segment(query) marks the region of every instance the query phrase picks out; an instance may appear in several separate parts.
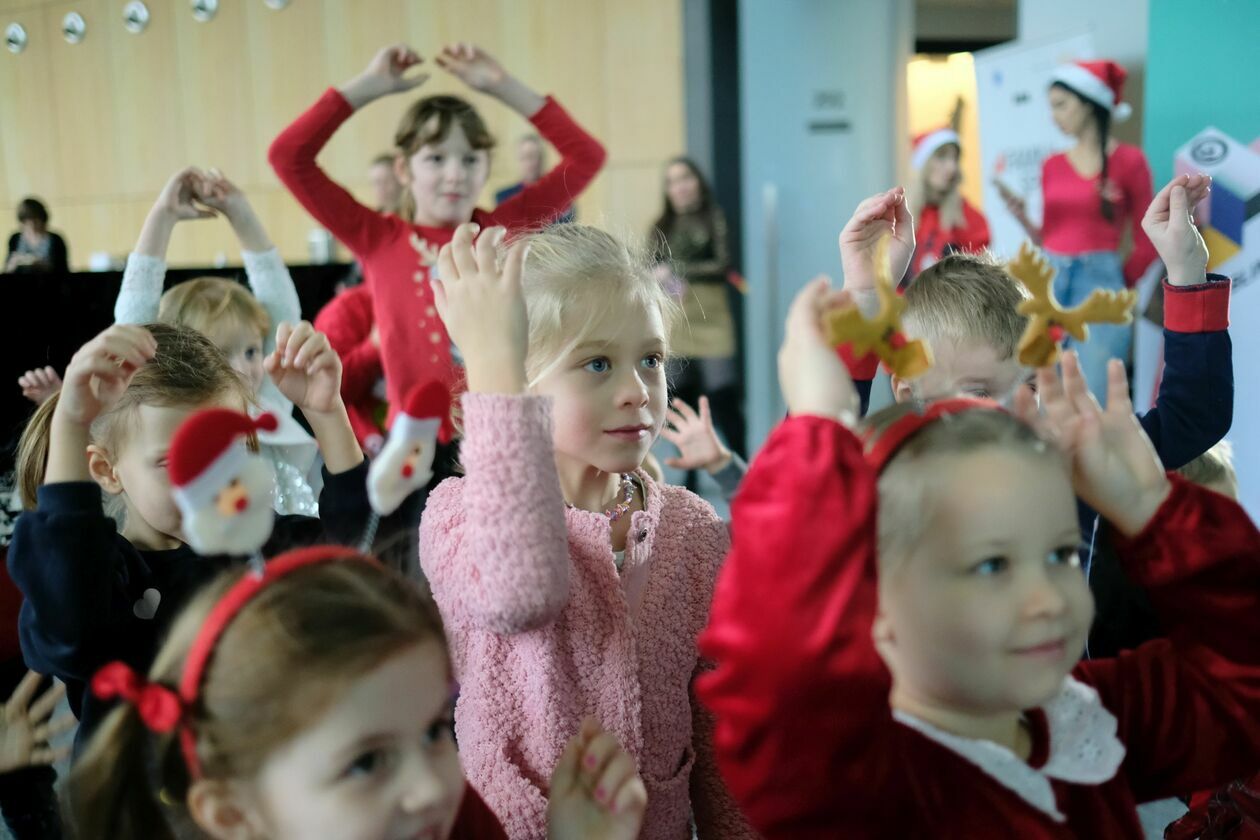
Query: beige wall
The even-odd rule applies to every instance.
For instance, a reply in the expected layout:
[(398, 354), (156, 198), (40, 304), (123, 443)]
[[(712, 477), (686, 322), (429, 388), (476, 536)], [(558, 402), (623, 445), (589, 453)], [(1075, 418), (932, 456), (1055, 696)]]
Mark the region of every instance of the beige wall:
[[(983, 190), (978, 133), (978, 111), (973, 56), (969, 53), (956, 53), (946, 56), (917, 56), (908, 63), (907, 76), (910, 132), (912, 136), (948, 125), (956, 101), (961, 97), (964, 104), (959, 132), (962, 145), (961, 166), (963, 177), (960, 187), (963, 196), (977, 208), (983, 210)], [(907, 160), (910, 153), (907, 142)]]
[[(381, 45), (405, 40), (427, 58), (448, 40), (474, 40), (499, 58), (508, 69), (539, 91), (553, 93), (609, 150), (608, 166), (577, 204), (583, 220), (641, 232), (660, 208), (660, 163), (684, 149), (681, 0), (296, 0), (278, 13), (259, 0), (221, 0), (218, 16), (207, 24), (194, 21), (186, 0), (147, 0), (153, 20), (142, 36), (131, 35), (121, 25), (122, 0), (0, 0), (0, 27), (17, 20), (27, 29), (31, 43), (20, 56), (0, 50), (0, 206), (7, 220), (20, 197), (35, 193), (49, 204), (55, 228), (67, 234), (74, 267), (84, 268), (92, 251), (129, 252), (145, 214), (168, 175), (184, 165), (218, 166), (246, 190), (287, 260), (306, 261), (306, 234), (315, 224), (274, 179), (264, 157), (270, 140), (326, 88), (356, 75)], [(320, 159), (327, 170), (363, 199), (367, 197), (366, 168), (372, 156), (389, 148), (397, 119), (415, 96), (400, 96), (373, 103), (343, 127)], [(209, 264), (220, 254), (237, 263), (237, 247), (226, 223), (217, 220), (182, 224), (171, 243), (171, 264)], [(493, 100), (470, 94), (500, 141), (482, 206), (492, 201), (494, 189), (515, 181), (512, 142), (529, 124)], [(61, 20), (71, 10), (87, 20), (87, 38), (73, 47), (61, 37)], [(423, 92), (468, 92), (437, 67)]]

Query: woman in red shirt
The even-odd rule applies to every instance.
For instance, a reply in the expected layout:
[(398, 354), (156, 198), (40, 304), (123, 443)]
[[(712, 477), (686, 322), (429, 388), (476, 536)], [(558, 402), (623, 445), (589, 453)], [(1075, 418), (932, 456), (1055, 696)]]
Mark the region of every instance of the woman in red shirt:
[(958, 133), (952, 128), (944, 127), (915, 137), (911, 163), (918, 176), (917, 189), (911, 191), (913, 217), (918, 220), (915, 232), (916, 247), (907, 279), (911, 279), (943, 257), (956, 252), (974, 253), (987, 248), (991, 240), (986, 218), (962, 196), (959, 190), (961, 179), (960, 159), (961, 147)]
[(458, 379), (447, 333), (435, 310), (430, 283), (439, 248), (448, 242), (458, 224), (473, 221), (485, 228), (499, 224), (513, 231), (545, 225), (565, 210), (598, 173), (607, 155), (600, 143), (584, 131), (553, 99), (538, 94), (506, 71), (495, 59), (471, 44), (448, 45), (437, 58), (438, 65), (477, 91), (493, 96), (523, 116), (560, 153), (560, 162), (543, 177), (489, 213), (475, 207), (489, 174), (489, 155), (494, 142), (479, 114), (466, 100), (452, 96), (431, 96), (419, 100), (405, 113), (395, 137), (395, 170), (405, 188), (397, 215), (378, 212), (359, 203), (320, 168), (315, 158), (334, 133), (356, 110), (383, 96), (413, 90), (428, 78), (427, 74), (405, 75), (423, 60), (406, 46), (387, 47), (378, 52), (363, 73), (338, 88), (330, 89), (273, 141), (268, 159), (280, 180), (311, 215), (350, 248), (363, 267), (372, 298), (391, 419), (409, 390), (435, 378), (454, 388)]
[[(1134, 285), (1157, 256), (1139, 221), (1153, 197), (1152, 175), (1145, 157), (1139, 148), (1118, 142), (1109, 136), (1111, 122), (1126, 120), (1132, 109), (1121, 100), (1126, 71), (1112, 61), (1088, 61), (1063, 65), (1056, 69), (1048, 94), (1054, 120), (1059, 129), (1078, 141), (1069, 151), (1046, 158), (1042, 170), (1043, 220), (1040, 229), (1029, 220), (1024, 201), (999, 183), (1004, 200), (1036, 244), (1041, 245), (1057, 272), (1053, 291), (1060, 302), (1069, 307), (1077, 306), (1095, 289), (1121, 290)], [(1090, 340), (1077, 348), (1090, 390), (1099, 397), (1105, 392), (1107, 359), (1128, 359), (1133, 333), (1130, 325), (1090, 325)], [(1133, 247), (1127, 259), (1121, 260), (1119, 249), (1126, 230), (1131, 230)]]

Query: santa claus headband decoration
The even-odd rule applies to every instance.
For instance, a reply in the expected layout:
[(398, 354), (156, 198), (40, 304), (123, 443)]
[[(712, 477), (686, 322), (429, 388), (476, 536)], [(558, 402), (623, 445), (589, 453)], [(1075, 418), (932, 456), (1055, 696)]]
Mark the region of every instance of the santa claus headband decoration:
[(1053, 73), (1051, 81), (1065, 85), (1087, 99), (1107, 109), (1115, 121), (1120, 122), (1128, 119), (1132, 112), (1131, 106), (1122, 100), (1127, 71), (1116, 62), (1105, 60), (1095, 61), (1079, 61), (1058, 66)]
[(370, 548), (379, 516), (386, 516), (394, 512), (410, 494), (428, 485), (433, 476), (432, 468), (440, 429), (450, 421), (451, 393), (445, 385), (435, 380), (412, 389), (406, 396), (402, 410), (394, 419), (387, 440), (369, 467), (367, 482), (369, 500), (374, 514), (361, 545), (365, 551)]
[(911, 163), (914, 170), (921, 170), (934, 153), (943, 146), (951, 144), (961, 147), (960, 138), (957, 131), (949, 127), (943, 127), (914, 136)]
[(931, 351), (927, 344), (919, 339), (907, 339), (901, 319), (907, 302), (895, 291), (888, 262), (888, 237), (884, 237), (876, 248), (875, 261), (877, 268), (876, 289), (880, 302), (880, 309), (872, 318), (865, 317), (855, 305), (836, 309), (824, 315), (824, 331), (828, 341), (834, 346), (849, 345), (855, 358), (862, 358), (872, 353), (876, 354), (890, 372), (905, 380), (914, 379), (927, 371), (933, 363)]
[(268, 562), (261, 575), (245, 574), (214, 605), (197, 634), (186, 657), (178, 690), (163, 684), (149, 681), (121, 661), (112, 662), (99, 670), (92, 679), (91, 687), (94, 695), (104, 700), (119, 699), (134, 705), (143, 723), (154, 733), (164, 734), (178, 729), (182, 753), (191, 778), (196, 780), (202, 777), (202, 768), (196, 751), (196, 735), (189, 717), (189, 710), (195, 707), (206, 669), (220, 638), (237, 615), (266, 587), (277, 580), (305, 567), (328, 562), (375, 562), (345, 547), (325, 545), (289, 551)]
[(1007, 264), (1008, 271), (1026, 287), (1032, 297), (1019, 304), (1017, 313), (1028, 316), (1029, 320), (1018, 346), (1018, 358), (1021, 364), (1031, 367), (1044, 367), (1057, 363), (1063, 343), (1068, 334), (1079, 342), (1085, 342), (1089, 337), (1088, 323), (1128, 324), (1132, 319), (1132, 312), (1137, 300), (1137, 292), (1133, 290), (1114, 291), (1097, 289), (1081, 304), (1070, 310), (1064, 309), (1055, 298), (1052, 287), (1054, 270), (1037, 249), (1024, 242), (1013, 262)]

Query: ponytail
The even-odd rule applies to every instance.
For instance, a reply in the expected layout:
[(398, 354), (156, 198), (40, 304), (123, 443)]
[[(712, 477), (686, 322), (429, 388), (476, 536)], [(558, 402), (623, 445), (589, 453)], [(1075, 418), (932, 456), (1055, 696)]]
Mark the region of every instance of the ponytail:
[(1113, 221), (1115, 217), (1115, 205), (1108, 196), (1108, 145), (1111, 117), (1110, 109), (1091, 102), (1095, 113), (1100, 144), (1101, 168), (1099, 181), (1100, 203), (1101, 214), (1106, 221)]
[(71, 771), (64, 796), (67, 822), (72, 828), (72, 835), (82, 839), (132, 837), (150, 840), (173, 840), (186, 835), (182, 827), (192, 824), (185, 805), (188, 785), (187, 772), (183, 771), (176, 738), (170, 735), (157, 736), (147, 728), (134, 705), (125, 702), (108, 715)]
[(28, 422), (20, 437), (16, 454), (16, 482), (24, 510), (36, 509), (38, 488), (43, 482), (47, 465), (51, 433), (52, 417), (59, 402), (60, 390), (42, 402)]

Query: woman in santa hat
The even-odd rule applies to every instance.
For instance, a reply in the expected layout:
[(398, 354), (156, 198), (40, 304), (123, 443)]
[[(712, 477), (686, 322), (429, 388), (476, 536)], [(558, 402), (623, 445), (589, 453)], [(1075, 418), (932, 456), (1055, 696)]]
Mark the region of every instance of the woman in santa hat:
[[(1134, 286), (1156, 257), (1156, 251), (1138, 223), (1153, 197), (1152, 175), (1143, 151), (1110, 137), (1111, 123), (1127, 120), (1132, 108), (1121, 99), (1127, 72), (1113, 61), (1078, 61), (1055, 69), (1048, 95), (1054, 121), (1060, 130), (1077, 140), (1069, 151), (1047, 157), (1042, 166), (1043, 219), (1040, 229), (1029, 220), (1024, 200), (996, 182), (1008, 207), (1036, 243), (1042, 246), (1057, 273), (1054, 283), (1055, 296), (1067, 307), (1077, 306), (1096, 289), (1119, 290)], [(1100, 395), (1106, 391), (1108, 359), (1128, 357), (1132, 339), (1131, 325), (1091, 325), (1089, 341), (1077, 347), (1083, 372), (1093, 394)], [(1132, 233), (1132, 250), (1123, 261), (1119, 252), (1126, 229)]]
[(961, 144), (957, 128), (958, 108), (950, 125), (922, 133), (914, 138), (911, 163), (916, 173), (915, 186), (909, 193), (911, 211), (917, 223), (915, 229), (916, 247), (906, 280), (910, 279), (948, 254), (958, 252), (975, 253), (989, 246), (990, 238), (988, 223), (983, 214), (962, 196), (960, 190), (962, 175), (960, 164)]

